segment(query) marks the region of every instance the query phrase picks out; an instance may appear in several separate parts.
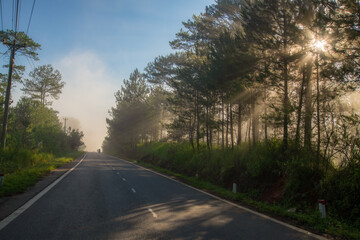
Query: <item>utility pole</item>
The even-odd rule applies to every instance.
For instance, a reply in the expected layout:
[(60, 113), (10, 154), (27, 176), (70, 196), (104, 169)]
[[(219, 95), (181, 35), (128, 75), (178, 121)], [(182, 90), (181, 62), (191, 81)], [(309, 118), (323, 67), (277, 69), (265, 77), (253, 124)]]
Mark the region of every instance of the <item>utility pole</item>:
[(3, 121), (3, 126), (1, 138), (1, 143), (4, 149), (5, 149), (6, 145), (6, 139), (7, 129), (8, 119), (10, 100), (11, 91), (12, 79), (13, 72), (15, 57), (15, 53), (18, 49), (23, 48), (26, 46), (22, 44), (16, 44), (16, 40), (17, 34), (15, 31), (15, 35), (14, 39), (12, 43), (6, 42), (4, 39), (2, 44), (11, 46), (11, 51), (9, 67), (8, 79), (7, 84), (5, 100), (5, 105)]
[(68, 119), (68, 118), (65, 117), (64, 120), (64, 131), (66, 135), (66, 123)]

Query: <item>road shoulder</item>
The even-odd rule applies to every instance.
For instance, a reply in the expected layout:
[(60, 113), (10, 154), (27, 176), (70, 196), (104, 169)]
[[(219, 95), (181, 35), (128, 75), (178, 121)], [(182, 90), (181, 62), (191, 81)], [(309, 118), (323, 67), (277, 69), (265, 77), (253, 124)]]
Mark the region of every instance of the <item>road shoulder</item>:
[(52, 171), (48, 174), (39, 180), (35, 185), (30, 187), (23, 193), (11, 196), (0, 197), (0, 221), (4, 219), (35, 196), (52, 183), (73, 167), (82, 159), (83, 155), (70, 162), (65, 164), (58, 168)]

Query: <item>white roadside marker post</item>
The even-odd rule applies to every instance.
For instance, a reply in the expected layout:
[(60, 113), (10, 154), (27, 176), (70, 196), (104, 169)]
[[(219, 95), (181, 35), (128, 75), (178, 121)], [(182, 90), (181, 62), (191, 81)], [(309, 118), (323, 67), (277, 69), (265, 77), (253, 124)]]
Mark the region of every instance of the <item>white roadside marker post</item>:
[(4, 180), (4, 174), (2, 173), (0, 173), (0, 188), (3, 184)]
[(236, 195), (237, 191), (237, 184), (235, 183), (233, 183), (233, 191), (232, 189), (233, 193), (235, 193)]
[(326, 218), (326, 204), (325, 200), (318, 200), (318, 204), (320, 213), (322, 218)]

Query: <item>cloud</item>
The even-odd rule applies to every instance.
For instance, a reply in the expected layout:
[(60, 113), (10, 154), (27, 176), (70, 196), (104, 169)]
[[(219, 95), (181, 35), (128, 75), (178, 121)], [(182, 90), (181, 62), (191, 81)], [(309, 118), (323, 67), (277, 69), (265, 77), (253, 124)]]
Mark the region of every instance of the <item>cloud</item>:
[(107, 67), (95, 53), (90, 51), (73, 51), (58, 61), (55, 62), (54, 67), (60, 71), (62, 75), (62, 79), (66, 82), (65, 86), (59, 100), (53, 102), (53, 108), (58, 111), (60, 117), (75, 118), (79, 120), (81, 128), (80, 130), (84, 132), (84, 140), (87, 151), (94, 151), (101, 147), (102, 142), (106, 134), (106, 117), (108, 117), (108, 111), (115, 102), (114, 94), (120, 86), (115, 86), (113, 78), (108, 74)]

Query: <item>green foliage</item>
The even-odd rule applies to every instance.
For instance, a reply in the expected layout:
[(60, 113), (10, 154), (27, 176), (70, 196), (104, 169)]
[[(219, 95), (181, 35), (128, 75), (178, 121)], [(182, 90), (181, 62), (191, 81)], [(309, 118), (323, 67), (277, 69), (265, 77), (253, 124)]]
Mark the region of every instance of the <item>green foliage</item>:
[[(315, 209), (306, 209), (306, 211), (296, 212), (289, 211), (286, 207), (277, 204), (273, 204), (261, 201), (257, 201), (253, 199), (251, 194), (239, 192), (235, 194), (228, 188), (227, 189), (215, 184), (200, 179), (196, 177), (184, 175), (143, 161), (135, 161), (135, 163), (140, 164), (146, 167), (168, 175), (174, 176), (178, 179), (192, 186), (206, 191), (231, 201), (240, 202), (252, 208), (256, 208), (259, 212), (274, 214), (283, 219), (285, 222), (290, 220), (292, 222), (296, 221), (300, 225), (305, 226), (317, 232), (324, 232), (339, 237), (347, 239), (359, 239), (360, 235), (359, 228), (354, 227), (354, 224), (350, 224), (346, 222), (337, 220), (331, 216), (327, 216), (326, 220), (321, 218), (320, 213)], [(152, 146), (142, 146), (141, 149), (145, 150), (145, 149), (149, 150)]]
[(33, 151), (21, 149), (15, 150), (6, 150), (0, 152), (0, 172), (5, 174), (4, 183), (2, 187), (0, 187), (0, 196), (4, 196), (11, 195), (25, 191), (28, 187), (33, 185), (42, 177), (54, 169), (72, 160), (74, 158), (72, 157), (55, 158), (53, 154), (39, 153)]
[[(19, 65), (15, 65), (14, 63), (13, 67), (12, 82), (12, 87), (15, 87), (17, 83), (21, 83), (21, 80), (24, 74), (25, 70), (25, 66)], [(1, 81), (0, 86), (1, 84), (0, 91), (5, 94), (5, 90), (7, 85), (8, 78), (8, 74), (1, 74), (0, 72), (0, 77)], [(9, 66), (8, 64), (3, 66), (5, 68), (9, 68)]]
[[(54, 156), (63, 156), (65, 155), (74, 156), (78, 154), (78, 148), (83, 144), (81, 140), (84, 135), (78, 130), (72, 130), (68, 136), (63, 130), (56, 111), (45, 105), (51, 104), (48, 100), (49, 96), (57, 100), (65, 83), (61, 81), (61, 75), (59, 71), (52, 68), (50, 64), (38, 67), (29, 73), (31, 79), (22, 80), (24, 67), (15, 65), (13, 69), (12, 80), (22, 82), (24, 85), (23, 91), (30, 96), (31, 100), (22, 96), (15, 107), (10, 108), (9, 113), (7, 129), (6, 149), (0, 149), (0, 173), (5, 174), (4, 184), (0, 189), (0, 196), (8, 195), (18, 193), (24, 191), (27, 187), (32, 185), (41, 177), (53, 169), (73, 159), (71, 158), (57, 158)], [(22, 55), (38, 61), (38, 55), (37, 50), (40, 50), (40, 45), (36, 43), (23, 32), (15, 32), (11, 30), (0, 31), (0, 39), (4, 45), (9, 46), (16, 44), (12, 50), (4, 53), (5, 54), (16, 51), (17, 55)], [(8, 75), (0, 73), (0, 101), (3, 102)], [(0, 107), (0, 116), (4, 115), (2, 103)], [(7, 64), (3, 67), (10, 67)]]
[(10, 109), (9, 124), (7, 144), (9, 149), (23, 149), (32, 150), (36, 149), (40, 152), (51, 153), (58, 156), (62, 155), (67, 152), (79, 150), (77, 149), (83, 145), (82, 139), (83, 133), (78, 130), (71, 130), (69, 134), (64, 133), (56, 111), (42, 104), (38, 101), (31, 100), (24, 97), (20, 99), (15, 107)]
[(69, 134), (68, 137), (68, 143), (71, 150), (74, 151), (78, 150), (80, 146), (81, 146), (85, 143), (82, 142), (83, 135), (84, 136), (83, 132), (82, 132), (77, 129), (72, 129)]
[(332, 213), (344, 220), (350, 222), (354, 224), (360, 229), (360, 218), (359, 220), (360, 212), (360, 165), (358, 162), (357, 164), (345, 166), (335, 170), (331, 175), (327, 177), (323, 183), (322, 191), (321, 193), (323, 198), (326, 199), (328, 208)]
[(150, 93), (150, 88), (145, 84), (145, 80), (142, 74), (141, 75), (137, 69), (130, 76), (129, 80), (124, 80), (124, 86), (115, 94), (116, 102), (116, 107), (112, 108), (110, 112), (110, 118), (106, 119), (108, 126), (108, 135), (103, 143), (103, 148), (105, 152), (118, 154), (121, 153), (129, 153), (134, 152), (138, 143), (151, 140), (158, 140), (159, 136), (160, 120), (160, 115), (163, 110), (161, 104), (164, 97), (163, 92), (161, 88), (154, 88)]
[(12, 30), (8, 30), (4, 31), (0, 31), (0, 40), (1, 42), (12, 43), (14, 42), (14, 39), (16, 39), (18, 45), (22, 45), (26, 47), (22, 47), (17, 50), (17, 53), (27, 57), (29, 57), (35, 60), (38, 60), (38, 55), (37, 51), (41, 49), (39, 44), (35, 42), (27, 35), (23, 32), (16, 32), (16, 33)]
[[(172, 143), (156, 142), (137, 145), (141, 162), (156, 169), (181, 178), (193, 186), (215, 192), (228, 199), (239, 201), (254, 206), (262, 211), (274, 213), (289, 218), (296, 219), (299, 223), (307, 225), (318, 231), (325, 231), (335, 235), (350, 237), (359, 236), (359, 232), (354, 229), (360, 223), (358, 218), (360, 208), (359, 201), (360, 165), (355, 161), (338, 169), (329, 167), (318, 161), (314, 152), (296, 149), (296, 145), (290, 143), (289, 148), (292, 152), (291, 160), (285, 162), (282, 157), (283, 153), (282, 141), (274, 139), (267, 142), (259, 143), (250, 150), (247, 144), (243, 144), (231, 150), (227, 149), (214, 148), (209, 152), (204, 145), (201, 151), (194, 151), (189, 143)], [(326, 221), (321, 218), (317, 209), (317, 202), (319, 198), (327, 200), (328, 216)], [(284, 178), (283, 183), (273, 190), (281, 194), (272, 205), (264, 201), (269, 200), (266, 196), (273, 187)], [(238, 194), (233, 194), (230, 190), (233, 182), (238, 183)], [(296, 206), (296, 213), (289, 212), (285, 209)]]
[(245, 190), (249, 190), (256, 186), (264, 189), (269, 182), (279, 176), (280, 171), (277, 163), (273, 157), (274, 153), (269, 151), (271, 148), (266, 144), (259, 144), (256, 148), (251, 151), (247, 148), (245, 144), (237, 147), (232, 151), (228, 149), (214, 149), (210, 151), (205, 150), (205, 145), (203, 151), (194, 152), (190, 144), (186, 143), (174, 144), (176, 143), (147, 143), (139, 146), (139, 149), (143, 154), (142, 160), (167, 169), (192, 176), (196, 175), (210, 182), (224, 186), (229, 186), (234, 182), (238, 182), (240, 187)]
[(55, 157), (51, 154), (45, 153), (40, 153), (29, 150), (23, 149), (17, 149), (9, 150), (11, 149), (7, 149), (5, 150), (0, 152), (0, 172), (3, 173), (12, 173), (22, 169), (32, 167), (38, 164), (41, 164), (47, 161), (55, 159), (53, 158)]
[(305, 156), (296, 155), (292, 157), (291, 161), (288, 162), (286, 168), (286, 185), (284, 197), (288, 204), (292, 204), (299, 205), (296, 207), (307, 207), (307, 205), (314, 206), (317, 201), (319, 197), (320, 183), (322, 176), (320, 169), (313, 164), (316, 155), (313, 152), (312, 156), (310, 153)]
[[(316, 209), (317, 199), (322, 198), (329, 202), (331, 220), (341, 218), (354, 222), (359, 214), (359, 158), (360, 146), (359, 129), (360, 119), (344, 102), (343, 96), (359, 86), (359, 13), (360, 5), (358, 1), (237, 1), (220, 0), (206, 8), (206, 12), (183, 23), (184, 27), (170, 44), (177, 52), (164, 57), (160, 56), (147, 66), (145, 76), (135, 71), (116, 95), (116, 108), (112, 109), (108, 125), (108, 135), (104, 142), (104, 152), (135, 156), (140, 154), (142, 161), (192, 177), (196, 176), (200, 179), (229, 189), (234, 181), (238, 184), (238, 189), (247, 195), (265, 201), (279, 203), (287, 207), (296, 207), (298, 220), (319, 229), (330, 228), (334, 225), (320, 221)], [(157, 126), (166, 126), (166, 135), (159, 134), (159, 128), (149, 129), (154, 120)], [(322, 51), (314, 45), (318, 41), (326, 43)], [(159, 97), (160, 93), (153, 90), (152, 86), (159, 87), (166, 97)], [(293, 215), (275, 208), (282, 215)], [(344, 227), (343, 235), (347, 236), (348, 228)], [(255, 203), (261, 208), (268, 208), (260, 203)], [(341, 231), (341, 227), (336, 226), (334, 231)], [(335, 162), (339, 162), (339, 168), (335, 168)], [(232, 194), (223, 192), (226, 197)]]
[(32, 78), (23, 80), (23, 85), (22, 91), (27, 95), (33, 100), (37, 100), (41, 102), (42, 105), (51, 105), (51, 102), (47, 100), (50, 97), (56, 99), (58, 99), (60, 95), (65, 84), (62, 80), (61, 74), (58, 70), (54, 70), (51, 65), (44, 65), (36, 68), (28, 74)]

